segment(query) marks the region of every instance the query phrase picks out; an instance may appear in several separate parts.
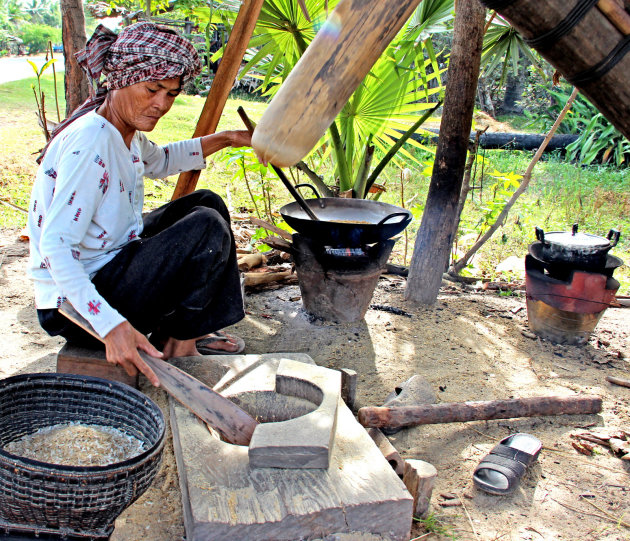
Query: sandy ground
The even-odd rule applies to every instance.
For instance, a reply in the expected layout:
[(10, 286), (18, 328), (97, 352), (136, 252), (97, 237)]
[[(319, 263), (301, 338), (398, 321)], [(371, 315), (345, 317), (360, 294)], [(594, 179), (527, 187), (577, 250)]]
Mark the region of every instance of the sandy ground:
[[(349, 368), (358, 371), (358, 405), (380, 405), (394, 387), (416, 373), (429, 380), (441, 403), (556, 395), (596, 394), (603, 398), (603, 412), (598, 415), (568, 416), (432, 425), (405, 429), (390, 439), (403, 457), (428, 461), (437, 468), (438, 478), (432, 501), (433, 516), (442, 535), (427, 532), (421, 523), (413, 526), (412, 537), (427, 539), (498, 540), (611, 540), (630, 539), (630, 461), (622, 461), (600, 445), (593, 456), (580, 455), (572, 446), (572, 435), (602, 427), (630, 430), (630, 389), (605, 382), (607, 374), (630, 379), (630, 308), (608, 308), (589, 344), (583, 347), (561, 346), (525, 336), (527, 317), (524, 297), (510, 297), (472, 290), (469, 286), (445, 285), (434, 307), (414, 308), (403, 301), (404, 279), (384, 276), (375, 292), (374, 303), (404, 309), (411, 317), (370, 309), (363, 322), (335, 325), (310, 318), (302, 309), (297, 285), (247, 295), (247, 317), (232, 329), (247, 340), (246, 353), (301, 352), (309, 354), (318, 364), (333, 368)], [(56, 354), (63, 342), (47, 336), (38, 326), (32, 300), (32, 287), (25, 276), (27, 244), (18, 240), (18, 231), (0, 231), (0, 341), (0, 378), (19, 373), (54, 371)], [(184, 538), (177, 474), (169, 435), (163, 466), (151, 488), (117, 520), (113, 541), (174, 541)], [(508, 496), (492, 496), (475, 489), (471, 476), (477, 463), (499, 439), (518, 431), (534, 434), (545, 444), (537, 463), (529, 469), (516, 492)], [(144, 381), (142, 387), (168, 415), (167, 399), (163, 391), (151, 389)], [(444, 507), (445, 495), (454, 496), (460, 506)]]

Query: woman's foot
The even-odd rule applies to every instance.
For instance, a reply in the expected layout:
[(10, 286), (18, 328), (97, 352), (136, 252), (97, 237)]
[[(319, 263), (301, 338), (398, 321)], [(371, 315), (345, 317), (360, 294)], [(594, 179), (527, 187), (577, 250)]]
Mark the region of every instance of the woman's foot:
[(215, 331), (196, 341), (196, 347), (199, 352), (206, 355), (219, 354), (240, 354), (244, 349), (245, 345), (243, 340), (239, 337), (228, 334), (223, 331)]
[(199, 356), (200, 354), (196, 347), (196, 339), (184, 340), (179, 340), (169, 337), (162, 347), (162, 352), (165, 359), (168, 359), (178, 357)]

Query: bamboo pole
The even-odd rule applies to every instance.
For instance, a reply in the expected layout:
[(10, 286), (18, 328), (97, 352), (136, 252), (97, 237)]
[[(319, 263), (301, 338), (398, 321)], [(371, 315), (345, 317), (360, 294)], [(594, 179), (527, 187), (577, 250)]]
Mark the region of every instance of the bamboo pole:
[[(239, 11), (226, 46), (226, 49), (193, 134), (193, 138), (211, 134), (215, 132), (244, 55), (253, 32), (264, 0), (244, 0)], [(200, 174), (199, 170), (180, 173), (172, 198), (173, 200), (194, 191)]]
[(630, 34), (630, 14), (615, 0), (599, 0), (597, 4), (598, 9), (603, 13), (622, 34), (626, 35)]

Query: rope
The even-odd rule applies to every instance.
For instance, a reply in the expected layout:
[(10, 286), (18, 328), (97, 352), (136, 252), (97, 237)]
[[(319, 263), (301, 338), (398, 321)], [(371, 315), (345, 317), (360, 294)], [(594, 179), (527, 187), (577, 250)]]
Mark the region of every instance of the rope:
[(525, 43), (538, 50), (545, 50), (552, 46), (561, 38), (571, 31), (582, 19), (586, 14), (599, 0), (580, 0), (563, 20), (550, 30), (534, 38), (524, 38)]
[(602, 77), (616, 65), (618, 64), (630, 49), (630, 34), (623, 38), (613, 50), (602, 60), (593, 66), (570, 77), (565, 77), (569, 82), (575, 86), (579, 86), (596, 81)]

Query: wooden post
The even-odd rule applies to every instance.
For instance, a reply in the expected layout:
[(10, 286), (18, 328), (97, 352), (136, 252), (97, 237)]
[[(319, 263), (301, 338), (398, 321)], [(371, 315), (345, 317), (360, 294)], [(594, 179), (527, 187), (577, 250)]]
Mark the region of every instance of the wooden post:
[[(193, 138), (211, 134), (215, 132), (244, 55), (253, 32), (264, 0), (244, 0), (239, 11), (226, 46), (225, 52), (221, 61), (194, 132)], [(172, 198), (173, 200), (194, 191), (200, 174), (199, 170), (180, 173)]]
[(485, 8), (476, 0), (458, 0), (454, 27), (454, 40), (449, 67), (440, 133), (430, 186), (419, 232), (416, 238), (405, 294), (405, 299), (426, 304), (433, 304), (437, 297), (443, 273), (446, 269), (453, 238), (453, 231), (464, 172), (480, 63), (485, 15)]

